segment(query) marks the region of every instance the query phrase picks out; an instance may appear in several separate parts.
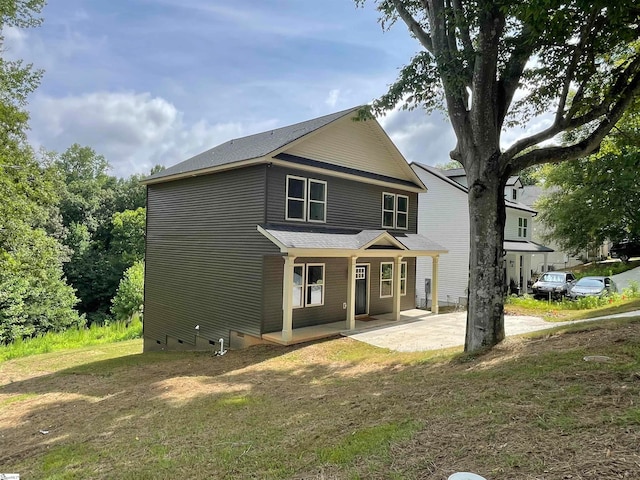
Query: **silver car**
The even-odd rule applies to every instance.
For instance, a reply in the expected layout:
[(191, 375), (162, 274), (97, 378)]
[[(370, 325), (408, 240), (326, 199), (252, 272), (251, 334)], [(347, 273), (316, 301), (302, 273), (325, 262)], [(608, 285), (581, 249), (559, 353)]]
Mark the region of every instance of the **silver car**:
[(604, 296), (617, 291), (616, 283), (609, 277), (603, 276), (591, 276), (589, 277), (584, 277), (578, 280), (570, 290), (569, 293), (570, 298), (574, 300), (580, 298), (590, 296)]
[(536, 298), (548, 299), (550, 297), (554, 299), (558, 299), (566, 296), (575, 282), (575, 277), (572, 273), (568, 272), (553, 271), (544, 273), (532, 286), (533, 296)]

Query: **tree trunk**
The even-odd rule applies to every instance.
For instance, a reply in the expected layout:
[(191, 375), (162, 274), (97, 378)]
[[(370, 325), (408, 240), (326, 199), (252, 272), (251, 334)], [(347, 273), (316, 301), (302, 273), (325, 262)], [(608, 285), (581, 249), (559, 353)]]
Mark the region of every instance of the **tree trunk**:
[(498, 174), (485, 174), (478, 178), (467, 176), (469, 187), (470, 245), (469, 277), (467, 323), (465, 345), (465, 352), (473, 352), (496, 345), (505, 338), (503, 301), (505, 290), (503, 244), (504, 238), (505, 212), (504, 189), (507, 179), (501, 179)]

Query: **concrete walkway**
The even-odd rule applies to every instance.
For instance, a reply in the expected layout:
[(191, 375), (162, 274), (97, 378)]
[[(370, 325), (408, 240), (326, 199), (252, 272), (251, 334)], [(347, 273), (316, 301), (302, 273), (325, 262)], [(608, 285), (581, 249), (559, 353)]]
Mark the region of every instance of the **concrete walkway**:
[[(466, 323), (466, 312), (459, 312), (447, 314), (425, 316), (425, 310), (409, 310), (402, 312), (402, 320), (396, 324), (362, 329), (355, 332), (346, 332), (342, 335), (376, 346), (402, 352), (410, 352), (434, 350), (460, 346), (464, 346)], [(505, 315), (505, 334), (510, 336), (539, 331), (575, 323), (613, 318), (640, 316), (640, 311), (626, 313), (570, 322), (546, 322), (542, 318), (530, 316), (515, 316)]]
[(615, 282), (619, 292), (622, 292), (622, 290), (628, 288), (631, 281), (637, 281), (640, 285), (640, 267), (612, 276), (613, 281)]

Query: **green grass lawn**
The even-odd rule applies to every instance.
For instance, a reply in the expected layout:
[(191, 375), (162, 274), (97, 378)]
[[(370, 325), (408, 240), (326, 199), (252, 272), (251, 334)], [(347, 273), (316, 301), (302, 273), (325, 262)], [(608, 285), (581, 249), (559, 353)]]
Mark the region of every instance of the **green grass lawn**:
[[(294, 347), (259, 346), (218, 357), (201, 353), (142, 353), (142, 340), (132, 340), (0, 361), (0, 463), (3, 471), (20, 473), (23, 478), (54, 479), (148, 479), (169, 478), (210, 479), (445, 479), (454, 471), (474, 471), (491, 480), (586, 478), (637, 478), (640, 467), (640, 317), (632, 320), (592, 322), (542, 336), (510, 339), (485, 355), (467, 356), (458, 349), (423, 353), (398, 353), (343, 338)], [(607, 362), (586, 362), (584, 356), (607, 355)]]

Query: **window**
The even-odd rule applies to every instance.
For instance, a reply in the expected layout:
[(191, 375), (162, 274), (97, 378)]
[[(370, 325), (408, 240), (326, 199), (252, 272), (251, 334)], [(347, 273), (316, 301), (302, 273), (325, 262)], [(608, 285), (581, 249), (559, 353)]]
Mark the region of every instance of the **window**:
[(384, 192), (382, 195), (382, 228), (399, 229), (408, 229), (409, 197), (404, 195), (388, 193)]
[(293, 293), (292, 304), (294, 308), (299, 308), (307, 306), (318, 306), (324, 304), (324, 264), (309, 264), (303, 265), (299, 264), (294, 266), (293, 287)]
[(293, 295), (292, 302), (293, 308), (299, 308), (304, 306), (304, 271), (305, 265), (294, 265), (293, 284)]
[(528, 219), (523, 217), (519, 217), (518, 220), (518, 237), (522, 238), (526, 238), (527, 236), (527, 225)]
[(327, 182), (323, 181), (288, 175), (286, 189), (286, 209), (285, 216), (286, 220), (290, 220), (316, 222), (326, 222)]
[(515, 189), (512, 189), (512, 200), (517, 200), (517, 189), (513, 188)]
[[(380, 298), (393, 297), (394, 290), (393, 289), (393, 278), (394, 262), (381, 262), (380, 287)], [(407, 262), (401, 262), (400, 283), (400, 292), (402, 296), (406, 295), (407, 277)]]
[(391, 297), (393, 294), (393, 262), (383, 262), (379, 265), (381, 266), (380, 287), (380, 298)]

